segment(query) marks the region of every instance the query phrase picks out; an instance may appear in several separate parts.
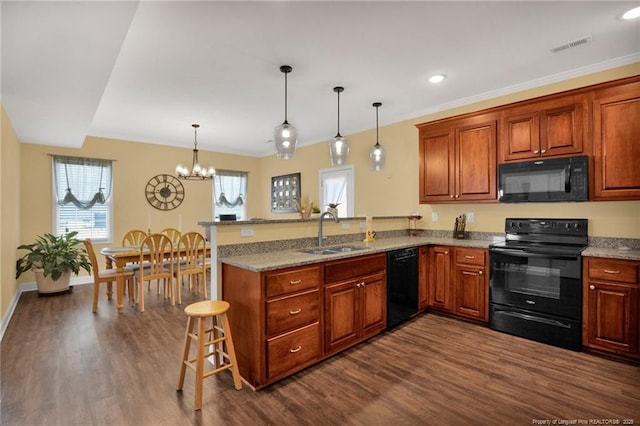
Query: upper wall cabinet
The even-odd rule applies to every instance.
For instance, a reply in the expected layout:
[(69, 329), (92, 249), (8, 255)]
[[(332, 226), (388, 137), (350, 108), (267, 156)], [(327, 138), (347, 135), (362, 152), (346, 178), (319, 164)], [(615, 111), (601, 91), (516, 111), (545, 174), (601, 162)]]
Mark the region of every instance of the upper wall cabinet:
[(583, 153), (584, 136), (587, 132), (585, 128), (588, 124), (586, 103), (586, 96), (581, 95), (559, 97), (555, 99), (520, 103), (502, 110), (499, 129), (499, 147), (500, 163), (545, 157), (575, 155)]
[(640, 81), (633, 81), (628, 83), (598, 90), (591, 94), (593, 115), (593, 170), (592, 191), (591, 200), (623, 200), (640, 199)]
[(489, 113), (419, 125), (419, 177), (420, 203), (437, 203), (465, 201), (496, 201), (496, 155), (497, 113)]

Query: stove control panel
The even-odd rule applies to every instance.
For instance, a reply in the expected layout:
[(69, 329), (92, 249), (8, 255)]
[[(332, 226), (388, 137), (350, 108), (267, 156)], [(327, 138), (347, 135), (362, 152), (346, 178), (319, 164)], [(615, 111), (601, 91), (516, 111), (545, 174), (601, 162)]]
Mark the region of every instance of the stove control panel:
[(579, 236), (586, 237), (587, 233), (588, 219), (537, 219), (515, 218), (507, 218), (505, 221), (505, 232), (508, 234), (542, 234)]

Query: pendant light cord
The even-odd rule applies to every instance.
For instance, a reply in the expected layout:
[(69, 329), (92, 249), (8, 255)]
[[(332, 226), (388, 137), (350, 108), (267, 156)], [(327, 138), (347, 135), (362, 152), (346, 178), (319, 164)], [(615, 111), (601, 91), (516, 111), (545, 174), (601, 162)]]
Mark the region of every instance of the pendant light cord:
[(379, 135), (378, 114), (378, 106), (376, 106), (376, 145), (379, 145)]
[(287, 123), (287, 101), (288, 97), (287, 84), (287, 72), (284, 72), (285, 76), (285, 94), (284, 111), (284, 115), (285, 117), (284, 122)]
[(340, 130), (340, 90), (336, 90), (337, 96), (337, 133), (336, 137), (341, 137)]

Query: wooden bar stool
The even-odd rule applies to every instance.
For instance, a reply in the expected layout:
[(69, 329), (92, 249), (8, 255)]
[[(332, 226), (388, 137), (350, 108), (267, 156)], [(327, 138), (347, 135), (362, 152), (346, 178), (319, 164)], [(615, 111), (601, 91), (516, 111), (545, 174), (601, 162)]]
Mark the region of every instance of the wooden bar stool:
[[(203, 388), (203, 382), (205, 378), (227, 369), (231, 368), (235, 389), (241, 391), (242, 385), (237, 364), (227, 313), (230, 306), (228, 302), (217, 300), (205, 300), (188, 305), (184, 310), (188, 317), (188, 321), (185, 336), (185, 341), (179, 375), (177, 390), (182, 390), (187, 366), (195, 371), (195, 409), (200, 410), (202, 406)], [(192, 339), (196, 339), (197, 347), (196, 358), (189, 359), (190, 348)], [(214, 365), (214, 370), (205, 371), (204, 364), (207, 357), (213, 357)], [(220, 355), (225, 359), (220, 363)], [(197, 318), (197, 331), (194, 330)]]

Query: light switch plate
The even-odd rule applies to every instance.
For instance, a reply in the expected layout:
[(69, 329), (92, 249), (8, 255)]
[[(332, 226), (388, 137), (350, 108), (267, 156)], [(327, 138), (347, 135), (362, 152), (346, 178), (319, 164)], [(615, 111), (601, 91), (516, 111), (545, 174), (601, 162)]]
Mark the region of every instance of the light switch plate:
[(468, 223), (473, 223), (475, 220), (475, 216), (473, 212), (470, 212), (466, 214), (466, 219)]
[(432, 212), (431, 217), (431, 221), (434, 222), (438, 222), (438, 213), (436, 212)]

